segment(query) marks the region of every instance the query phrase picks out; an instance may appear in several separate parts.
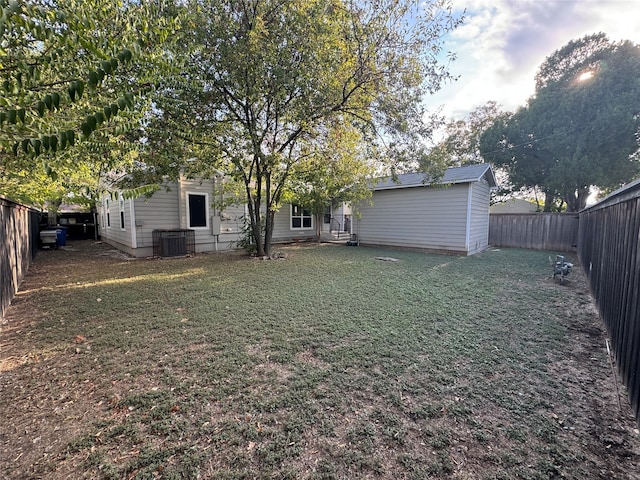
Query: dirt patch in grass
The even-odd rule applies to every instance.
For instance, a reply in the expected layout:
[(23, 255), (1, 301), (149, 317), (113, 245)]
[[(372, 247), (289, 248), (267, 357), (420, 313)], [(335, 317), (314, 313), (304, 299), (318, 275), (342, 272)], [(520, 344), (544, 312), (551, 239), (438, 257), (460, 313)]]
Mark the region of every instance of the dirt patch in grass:
[[(260, 263), (239, 255), (199, 255), (193, 258), (131, 261), (94, 242), (76, 242), (67, 250), (40, 252), (0, 328), (0, 469), (0, 478), (130, 478), (248, 478), (335, 479), (344, 478), (549, 479), (639, 479), (640, 437), (622, 388), (618, 396), (605, 345), (606, 336), (578, 266), (563, 285), (551, 280), (547, 253), (505, 249), (465, 258), (378, 249), (299, 245), (283, 248), (287, 261)], [(374, 258), (392, 256), (400, 261), (381, 263)]]

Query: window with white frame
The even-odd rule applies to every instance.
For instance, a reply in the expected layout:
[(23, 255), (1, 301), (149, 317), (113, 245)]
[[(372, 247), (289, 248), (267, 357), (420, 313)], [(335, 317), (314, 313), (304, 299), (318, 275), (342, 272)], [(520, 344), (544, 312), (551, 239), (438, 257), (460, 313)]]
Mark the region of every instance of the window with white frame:
[(189, 223), (187, 228), (208, 228), (208, 194), (204, 193), (187, 193), (187, 216)]
[(105, 203), (105, 208), (106, 224), (107, 228), (110, 228), (111, 227), (110, 218), (110, 203), (109, 198), (106, 198)]
[(313, 224), (313, 220), (311, 212), (309, 209), (305, 208), (298, 204), (291, 204), (291, 229), (308, 229), (312, 228)]
[(119, 195), (119, 208), (120, 224), (120, 228), (121, 230), (125, 230), (125, 204), (124, 199), (121, 193)]

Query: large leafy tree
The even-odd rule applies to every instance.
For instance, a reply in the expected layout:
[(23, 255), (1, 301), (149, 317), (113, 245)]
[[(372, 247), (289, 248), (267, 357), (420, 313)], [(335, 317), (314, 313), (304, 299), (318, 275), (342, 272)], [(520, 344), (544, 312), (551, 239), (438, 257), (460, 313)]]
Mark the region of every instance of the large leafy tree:
[[(448, 0), (424, 2), (405, 0), (360, 1), (340, 0), (301, 0), (293, 2), (274, 0), (192, 0), (187, 7), (195, 15), (193, 35), (188, 43), (190, 64), (181, 80), (165, 90), (165, 98), (158, 101), (156, 125), (168, 135), (185, 140), (193, 146), (195, 161), (189, 162), (189, 171), (194, 174), (219, 169), (232, 176), (244, 187), (253, 237), (259, 255), (269, 255), (274, 215), (287, 192), (312, 185), (323, 177), (322, 168), (315, 168), (316, 176), (309, 177), (309, 166), (326, 156), (329, 163), (356, 158), (348, 152), (334, 156), (333, 148), (345, 148), (340, 136), (349, 136), (370, 159), (387, 155), (396, 159), (419, 157), (421, 140), (429, 132), (421, 102), (424, 95), (437, 89), (448, 76), (446, 68), (438, 62), (442, 35), (456, 26), (457, 20), (451, 17)], [(359, 162), (352, 162), (351, 175), (342, 175), (345, 184), (353, 181), (361, 170)], [(178, 164), (172, 161), (161, 165), (168, 169)], [(342, 190), (346, 185), (334, 186), (329, 190)]]
[(0, 193), (40, 204), (47, 200), (58, 200), (65, 192), (97, 187), (98, 175), (136, 157), (130, 153), (137, 147), (127, 142), (126, 133), (135, 128), (148, 106), (147, 94), (152, 91), (160, 72), (167, 71), (170, 59), (167, 43), (175, 32), (176, 21), (166, 14), (171, 5), (160, 1), (60, 0), (53, 2), (42, 0), (1, 0), (0, 29)]
[(628, 41), (610, 42), (604, 34), (595, 34), (571, 42), (546, 59), (536, 77), (536, 92), (526, 105), (507, 118), (500, 118), (481, 138), (481, 150), (484, 158), (506, 168), (515, 187), (538, 187), (545, 193), (545, 211), (551, 210), (558, 200), (566, 205), (568, 211), (577, 211), (584, 207), (592, 185), (608, 190), (631, 180), (640, 173), (640, 165), (634, 155), (638, 148), (636, 138), (640, 124), (639, 106), (640, 102), (640, 47)]
[(451, 166), (462, 166), (485, 162), (480, 150), (480, 139), (483, 133), (497, 121), (507, 115), (495, 101), (490, 101), (483, 105), (479, 106), (472, 111), (463, 119), (449, 121), (444, 127), (442, 139), (430, 150), (428, 160), (434, 162), (443, 162)]
[(348, 129), (340, 123), (336, 129), (330, 129), (325, 132), (316, 150), (314, 143), (308, 146), (309, 150), (292, 168), (288, 189), (283, 196), (283, 200), (296, 202), (308, 208), (316, 218), (316, 236), (320, 236), (322, 223), (321, 218), (325, 213), (327, 207), (334, 202), (352, 203), (366, 198), (371, 195), (370, 182), (375, 173), (375, 165), (368, 159), (367, 150), (363, 147), (359, 131), (354, 128)]

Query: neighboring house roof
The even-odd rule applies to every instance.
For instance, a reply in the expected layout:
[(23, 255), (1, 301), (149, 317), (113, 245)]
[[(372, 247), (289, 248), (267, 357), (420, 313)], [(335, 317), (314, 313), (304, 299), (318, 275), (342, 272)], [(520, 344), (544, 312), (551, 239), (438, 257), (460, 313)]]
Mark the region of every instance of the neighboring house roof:
[(503, 202), (497, 203), (490, 207), (490, 213), (534, 213), (538, 211), (538, 206), (534, 203), (527, 201), (523, 199), (516, 199), (510, 199)]
[[(447, 184), (470, 183), (479, 181), (485, 176), (491, 188), (497, 187), (497, 183), (492, 170), (489, 164), (477, 164), (461, 167), (452, 167), (447, 169), (442, 178), (435, 182), (437, 184)], [(420, 172), (402, 174), (398, 175), (396, 179), (389, 177), (379, 179), (374, 186), (375, 191), (382, 190), (417, 187), (430, 185), (432, 183), (427, 174)]]

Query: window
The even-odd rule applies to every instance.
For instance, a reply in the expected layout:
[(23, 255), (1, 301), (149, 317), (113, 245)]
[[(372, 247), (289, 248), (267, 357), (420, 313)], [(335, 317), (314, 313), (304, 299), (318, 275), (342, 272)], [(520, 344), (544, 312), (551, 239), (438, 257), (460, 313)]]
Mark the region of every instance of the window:
[(106, 215), (106, 225), (109, 229), (111, 227), (110, 220), (110, 203), (108, 197), (106, 200), (106, 205), (105, 209)]
[(312, 228), (312, 218), (311, 211), (297, 204), (291, 204), (291, 229), (308, 229)]
[(325, 208), (324, 219), (324, 224), (330, 224), (332, 215), (331, 212), (331, 207), (330, 205)]
[(207, 194), (199, 194), (187, 193), (187, 211), (189, 222), (188, 228), (207, 228), (207, 221), (208, 199)]
[(119, 206), (120, 226), (121, 230), (125, 230), (125, 214), (124, 199), (121, 193), (119, 195)]

